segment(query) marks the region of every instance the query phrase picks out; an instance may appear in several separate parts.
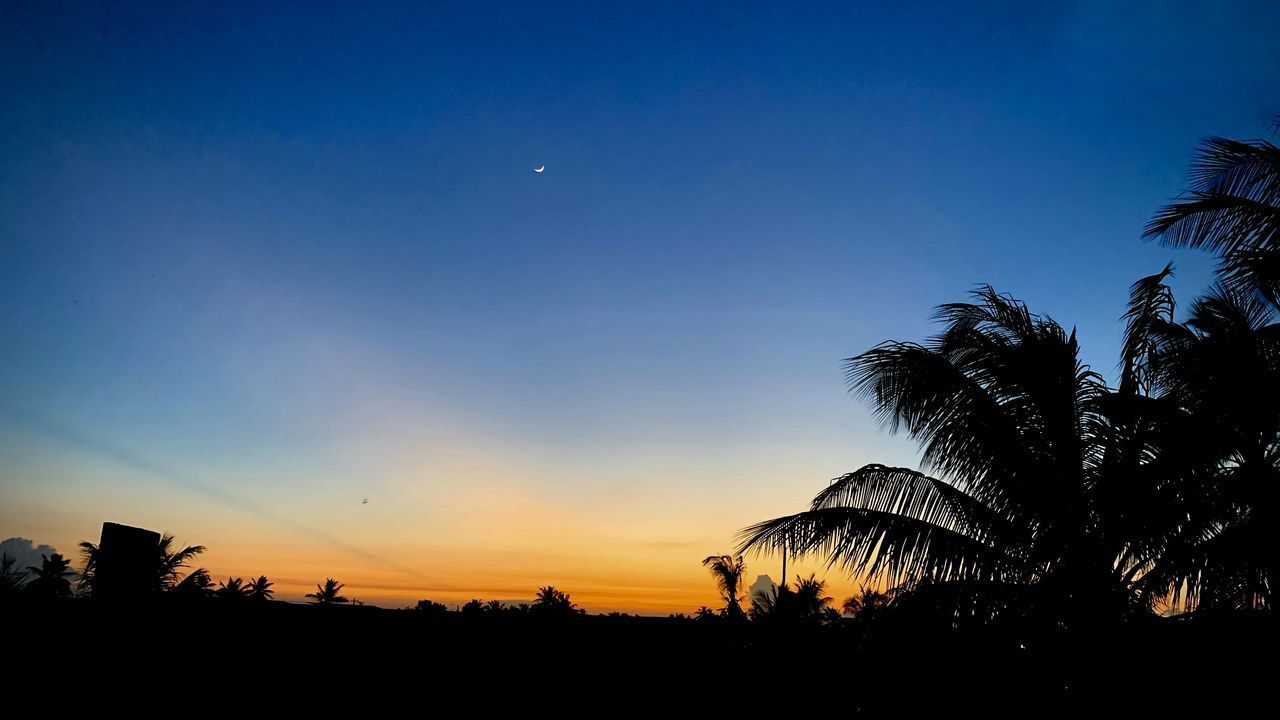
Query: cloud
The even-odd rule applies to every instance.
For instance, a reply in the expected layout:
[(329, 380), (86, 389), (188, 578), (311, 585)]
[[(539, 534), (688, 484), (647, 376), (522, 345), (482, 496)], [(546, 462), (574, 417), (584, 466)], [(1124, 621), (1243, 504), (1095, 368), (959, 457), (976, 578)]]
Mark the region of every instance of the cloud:
[(748, 589), (748, 599), (754, 599), (759, 594), (764, 593), (770, 595), (774, 592), (777, 586), (775, 582), (767, 575), (762, 574), (758, 576)]
[(42, 557), (57, 552), (52, 546), (42, 544), (36, 547), (30, 539), (18, 537), (11, 537), (0, 542), (0, 556), (6, 555), (15, 559), (15, 569), (24, 570), (33, 566), (37, 567), (41, 565)]

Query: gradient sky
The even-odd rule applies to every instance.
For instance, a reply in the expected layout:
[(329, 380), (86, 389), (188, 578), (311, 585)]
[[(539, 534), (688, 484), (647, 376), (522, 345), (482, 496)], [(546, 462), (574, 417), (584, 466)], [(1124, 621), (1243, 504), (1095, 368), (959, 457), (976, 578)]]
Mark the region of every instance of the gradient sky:
[[(290, 599), (329, 575), (346, 581), (350, 595), (380, 604), (524, 597), (550, 581), (593, 610), (688, 611), (716, 597), (699, 559), (729, 549), (737, 528), (801, 508), (829, 478), (873, 461), (914, 465), (911, 445), (885, 434), (843, 389), (840, 360), (883, 340), (924, 338), (932, 309), (986, 281), (1079, 330), (1087, 362), (1113, 377), (1128, 284), (1174, 260), (1183, 304), (1208, 279), (1209, 258), (1140, 241), (1143, 222), (1183, 187), (1191, 150), (1204, 135), (1262, 137), (1280, 104), (1280, 4), (1155, 2), (1120, 12), (1109, 2), (991, 4), (980, 10), (897, 3), (672, 3), (484, 3), (326, 4), (0, 2), (0, 539), (17, 535), (69, 551), (107, 520), (142, 525), (210, 546), (202, 563), (219, 577), (267, 573)], [(853, 582), (832, 573), (831, 595), (846, 596)], [(752, 561), (750, 575), (778, 572), (772, 558)]]

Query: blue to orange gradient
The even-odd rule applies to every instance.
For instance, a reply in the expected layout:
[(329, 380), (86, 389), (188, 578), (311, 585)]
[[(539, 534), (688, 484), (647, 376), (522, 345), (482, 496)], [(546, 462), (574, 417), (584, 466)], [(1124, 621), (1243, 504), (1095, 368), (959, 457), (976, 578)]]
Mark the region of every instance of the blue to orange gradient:
[[(18, 3), (0, 11), (0, 538), (23, 536), (70, 553), (106, 519), (161, 530), (210, 548), (200, 562), (218, 577), (268, 574), (283, 598), (297, 599), (327, 576), (345, 581), (351, 597), (395, 607), (423, 598), (524, 600), (550, 582), (593, 611), (688, 612), (717, 598), (700, 559), (729, 550), (740, 527), (801, 508), (825, 480), (868, 462), (915, 465), (909, 443), (885, 435), (843, 389), (840, 360), (886, 339), (926, 336), (931, 309), (985, 281), (1078, 329), (1087, 360), (1111, 375), (1128, 283), (1175, 260), (1178, 287), (1203, 288), (1211, 259), (1140, 242), (1141, 224), (1184, 180), (1186, 158), (1202, 134), (1261, 136), (1280, 99), (1275, 3), (1238, 4), (1206, 14), (1183, 2), (1122, 11), (1087, 1), (1055, 7), (909, 8), (875, 4), (786, 5), (394, 4), (344, 9), (297, 5)], [(776, 557), (749, 561), (749, 576), (779, 573)], [(845, 596), (855, 581), (831, 572), (831, 595)]]

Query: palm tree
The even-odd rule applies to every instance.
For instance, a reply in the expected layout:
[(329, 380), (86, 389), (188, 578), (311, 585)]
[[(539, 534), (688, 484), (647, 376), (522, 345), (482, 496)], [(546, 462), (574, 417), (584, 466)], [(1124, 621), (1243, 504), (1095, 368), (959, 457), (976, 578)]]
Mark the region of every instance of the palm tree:
[(549, 585), (538, 588), (531, 610), (546, 615), (574, 614), (580, 612), (571, 600), (570, 595)]
[(308, 593), (305, 597), (313, 600), (315, 604), (328, 606), (330, 605), (348, 603), (349, 599), (340, 595), (340, 591), (345, 586), (332, 578), (328, 578), (323, 585), (318, 584), (316, 593)]
[(218, 589), (213, 593), (218, 597), (231, 600), (239, 600), (246, 599), (250, 592), (250, 587), (244, 584), (243, 579), (238, 577), (230, 578), (225, 582), (220, 582)]
[(1146, 233), (1168, 245), (1209, 249), (1219, 256), (1219, 285), (1192, 305), (1189, 319), (1180, 325), (1167, 316), (1152, 327), (1152, 347), (1145, 357), (1156, 396), (1178, 410), (1180, 423), (1194, 428), (1197, 453), (1185, 462), (1178, 486), (1199, 511), (1184, 522), (1181, 532), (1166, 536), (1160, 561), (1150, 560), (1145, 588), (1151, 596), (1166, 595), (1178, 609), (1275, 608), (1270, 598), (1280, 579), (1276, 555), (1280, 540), (1272, 530), (1280, 516), (1280, 500), (1273, 489), (1280, 483), (1280, 416), (1277, 412), (1280, 382), (1276, 359), (1280, 332), (1275, 313), (1280, 301), (1280, 148), (1264, 140), (1245, 142), (1211, 137), (1203, 144), (1192, 167), (1191, 188), (1183, 199), (1162, 209), (1149, 224)]
[(1280, 148), (1265, 140), (1243, 141), (1214, 137), (1205, 141), (1198, 152), (1191, 171), (1191, 187), (1180, 200), (1165, 207), (1147, 225), (1145, 237), (1157, 238), (1169, 246), (1207, 249), (1219, 254), (1219, 276), (1233, 290), (1259, 293), (1274, 304), (1280, 297)]
[(1223, 283), (1194, 303), (1185, 323), (1166, 321), (1153, 328), (1154, 346), (1145, 361), (1155, 399), (1172, 409), (1164, 414), (1188, 429), (1185, 447), (1165, 449), (1165, 454), (1177, 454), (1175, 473), (1181, 523), (1173, 531), (1157, 538), (1155, 550), (1143, 564), (1142, 589), (1151, 597), (1168, 598), (1176, 609), (1272, 609), (1271, 596), (1278, 582), (1280, 499), (1275, 490), (1280, 484), (1280, 333), (1275, 308), (1257, 295)]
[(24, 588), (28, 580), (26, 569), (16, 569), (17, 559), (7, 554), (2, 554), (0, 558), (0, 597), (11, 595), (16, 593)]
[(841, 607), (842, 613), (862, 619), (870, 619), (877, 615), (891, 603), (893, 595), (893, 590), (883, 592), (872, 589), (864, 585), (854, 594), (844, 600)]
[[(151, 589), (157, 591), (174, 590), (182, 580), (182, 570), (198, 555), (204, 552), (206, 548), (201, 545), (187, 546), (176, 549), (174, 536), (165, 534), (159, 538), (156, 549), (154, 576)], [(79, 544), (84, 563), (79, 580), (80, 588), (92, 593), (97, 568), (101, 558), (101, 550), (95, 543), (84, 541)]]
[(715, 578), (722, 599), (725, 603), (724, 613), (728, 618), (742, 618), (744, 614), (740, 604), (746, 570), (742, 555), (736, 557), (729, 555), (715, 555), (704, 558), (703, 564)]
[(713, 621), (719, 619), (720, 614), (704, 605), (699, 607), (694, 614), (695, 619), (702, 621)]
[(214, 592), (214, 581), (208, 571), (203, 568), (197, 568), (188, 573), (184, 578), (172, 587), (171, 591), (176, 593), (190, 595), (205, 595)]
[(274, 591), (270, 588), (275, 584), (268, 580), (267, 576), (259, 576), (258, 578), (249, 582), (247, 586), (249, 598), (256, 601), (269, 601)]
[(950, 593), (955, 611), (989, 615), (1013, 609), (1040, 608), (1056, 622), (1069, 622), (1063, 615), (1077, 606), (1113, 618), (1126, 612), (1135, 595), (1117, 561), (1126, 550), (1126, 534), (1103, 535), (1099, 530), (1097, 492), (1108, 485), (1100, 474), (1109, 434), (1104, 409), (1110, 392), (1101, 378), (1080, 361), (1076, 337), (1050, 318), (1033, 315), (1022, 303), (985, 286), (974, 293), (974, 302), (943, 305), (936, 314), (944, 329), (926, 344), (889, 341), (847, 361), (847, 376), (851, 391), (870, 400), (877, 415), (891, 431), (903, 430), (919, 443), (929, 475), (910, 469), (871, 464), (833, 480), (803, 512), (760, 523), (743, 530), (740, 550), (815, 554), (865, 580), (899, 586), (930, 581), (930, 593)]
[(57, 552), (49, 555), (42, 555), (42, 562), (40, 566), (32, 566), (28, 568), (30, 579), (26, 586), (26, 591), (33, 594), (47, 598), (58, 599), (71, 597), (71, 589), (70, 578), (75, 577), (75, 573), (70, 567), (70, 561)]

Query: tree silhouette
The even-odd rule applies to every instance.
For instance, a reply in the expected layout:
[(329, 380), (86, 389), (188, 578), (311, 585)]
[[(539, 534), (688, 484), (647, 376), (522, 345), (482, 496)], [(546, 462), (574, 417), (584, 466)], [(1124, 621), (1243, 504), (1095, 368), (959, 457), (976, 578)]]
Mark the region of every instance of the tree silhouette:
[[(206, 548), (201, 545), (187, 546), (179, 548), (175, 546), (175, 537), (164, 533), (157, 542), (154, 570), (151, 589), (157, 591), (174, 590), (182, 580), (182, 571), (198, 555), (204, 552)], [(80, 573), (79, 584), (82, 589), (92, 593), (97, 569), (101, 555), (101, 550), (95, 543), (84, 541), (79, 544), (84, 564)], [(189, 585), (185, 590), (192, 589)]]
[(415, 609), (419, 614), (425, 617), (432, 618), (445, 617), (448, 613), (448, 607), (442, 603), (432, 601), (428, 599), (423, 599), (416, 604)]
[(242, 600), (248, 598), (250, 591), (250, 587), (244, 584), (243, 579), (238, 577), (233, 578), (229, 577), (227, 581), (219, 583), (219, 588), (213, 593), (218, 597), (229, 600)]
[(349, 599), (339, 594), (344, 585), (332, 578), (328, 578), (323, 585), (318, 584), (316, 593), (308, 593), (305, 597), (313, 600), (314, 604), (327, 606), (337, 604), (349, 603)]
[(720, 614), (704, 605), (699, 607), (695, 612), (694, 616), (697, 620), (704, 621), (712, 621), (720, 618)]
[(892, 591), (882, 592), (863, 586), (854, 594), (844, 600), (841, 607), (843, 613), (861, 619), (868, 620), (873, 618), (889, 605), (892, 600), (893, 595)]
[(720, 555), (713, 555), (705, 558), (702, 563), (714, 577), (721, 595), (721, 599), (725, 602), (724, 614), (730, 618), (737, 619), (745, 616), (740, 604), (746, 570), (742, 556)]
[(24, 588), (28, 580), (26, 570), (16, 567), (17, 559), (5, 553), (0, 558), (0, 596), (6, 596), (15, 594)]
[(1274, 308), (1256, 294), (1221, 284), (1193, 303), (1188, 320), (1179, 324), (1167, 319), (1153, 326), (1151, 347), (1142, 364), (1152, 392), (1147, 404), (1161, 411), (1160, 422), (1182, 429), (1176, 442), (1165, 443), (1162, 483), (1173, 488), (1164, 502), (1146, 501), (1147, 514), (1158, 512), (1178, 519), (1175, 530), (1152, 539), (1139, 566), (1144, 572), (1140, 582), (1148, 597), (1167, 598), (1175, 609), (1271, 609), (1280, 549), (1273, 532), (1280, 517), (1280, 500), (1275, 491), (1280, 479), (1280, 329)]
[(31, 579), (26, 584), (26, 591), (34, 595), (46, 598), (55, 599), (71, 597), (71, 585), (70, 580), (75, 577), (75, 573), (70, 567), (70, 561), (57, 552), (49, 555), (42, 555), (42, 562), (40, 566), (32, 566), (27, 569)]
[(247, 594), (248, 598), (256, 601), (266, 601), (271, 600), (274, 591), (271, 589), (274, 583), (270, 582), (266, 576), (259, 576), (258, 578), (250, 581), (247, 586)]
[(1202, 248), (1216, 252), (1220, 259), (1219, 276), (1228, 287), (1237, 292), (1258, 292), (1274, 304), (1280, 296), (1280, 148), (1265, 140), (1243, 141), (1214, 137), (1206, 140), (1198, 152), (1191, 173), (1191, 187), (1180, 200), (1165, 207), (1149, 223), (1144, 234), (1150, 238), (1157, 238), (1168, 246)]
[[(944, 329), (926, 344), (890, 341), (847, 361), (847, 378), (852, 392), (867, 399), (890, 431), (903, 430), (920, 444), (924, 461), (938, 476), (873, 463), (832, 481), (804, 512), (760, 523), (743, 531), (741, 549), (815, 554), (867, 581), (909, 586), (928, 579), (933, 596), (950, 594), (954, 610), (979, 615), (1035, 610), (1053, 624), (1120, 618), (1137, 604), (1136, 578), (1150, 566), (1142, 543), (1169, 530), (1145, 515), (1125, 515), (1113, 487), (1128, 480), (1107, 470), (1122, 467), (1114, 448), (1130, 448), (1107, 414), (1117, 396), (1080, 360), (1076, 336), (1051, 319), (1033, 314), (1021, 303), (986, 286), (974, 293), (974, 302), (943, 305), (936, 314)], [(1150, 282), (1135, 283), (1128, 327), (1135, 348), (1153, 311), (1144, 306)], [(1071, 617), (1079, 607), (1089, 617)]]
[(536, 594), (535, 599), (531, 607), (532, 611), (544, 615), (571, 615), (579, 612), (575, 604), (570, 600), (570, 595), (559, 590), (553, 586), (540, 587)]
[[(1271, 531), (1280, 519), (1280, 499), (1274, 489), (1280, 481), (1280, 406), (1279, 327), (1275, 316), (1280, 297), (1280, 148), (1264, 140), (1246, 142), (1211, 137), (1199, 150), (1191, 172), (1191, 187), (1180, 200), (1162, 209), (1148, 225), (1146, 234), (1170, 246), (1204, 248), (1219, 255), (1218, 285), (1192, 305), (1188, 320), (1175, 324), (1169, 311), (1151, 325), (1144, 366), (1162, 423), (1182, 425), (1187, 443), (1175, 453), (1182, 463), (1170, 473), (1177, 477), (1178, 503), (1164, 506), (1165, 514), (1186, 513), (1179, 530), (1152, 542), (1143, 583), (1148, 596), (1166, 596), (1175, 609), (1273, 609), (1272, 594), (1280, 581), (1280, 543)], [(1160, 292), (1173, 299), (1161, 277)]]
[(172, 587), (172, 592), (188, 595), (204, 595), (214, 592), (214, 582), (208, 571), (203, 568), (198, 568), (193, 570)]

